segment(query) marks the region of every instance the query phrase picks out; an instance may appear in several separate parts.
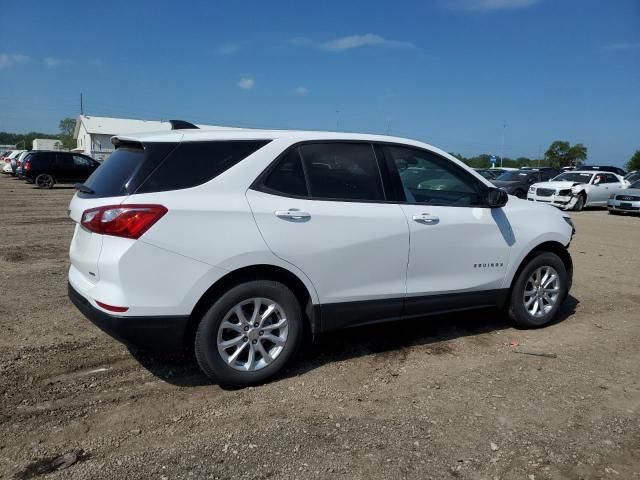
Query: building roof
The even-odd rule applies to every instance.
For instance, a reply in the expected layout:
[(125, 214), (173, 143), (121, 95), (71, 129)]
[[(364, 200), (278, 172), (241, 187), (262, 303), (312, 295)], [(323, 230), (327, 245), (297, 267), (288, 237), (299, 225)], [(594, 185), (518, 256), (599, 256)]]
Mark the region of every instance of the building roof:
[[(167, 131), (171, 131), (171, 126), (169, 121), (156, 121), (120, 118), (108, 117), (100, 117), (84, 115), (79, 115), (77, 119), (74, 134), (74, 138), (78, 138), (80, 125), (83, 124), (88, 133), (93, 134), (110, 135), (112, 136), (126, 134)], [(199, 128), (210, 130), (227, 130), (234, 127), (226, 127), (207, 125), (198, 125)]]

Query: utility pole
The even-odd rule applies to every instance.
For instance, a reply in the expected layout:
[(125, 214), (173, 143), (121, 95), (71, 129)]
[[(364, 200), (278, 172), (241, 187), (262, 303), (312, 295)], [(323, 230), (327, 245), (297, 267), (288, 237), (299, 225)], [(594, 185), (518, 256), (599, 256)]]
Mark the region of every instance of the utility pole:
[(502, 138), (501, 160), (500, 165), (502, 168), (503, 164), (503, 158), (505, 154), (505, 136), (506, 124), (503, 123)]
[(83, 106), (83, 95), (84, 94), (80, 93), (80, 111), (81, 115), (84, 115)]
[(339, 130), (339, 118), (340, 110), (336, 110), (336, 130)]

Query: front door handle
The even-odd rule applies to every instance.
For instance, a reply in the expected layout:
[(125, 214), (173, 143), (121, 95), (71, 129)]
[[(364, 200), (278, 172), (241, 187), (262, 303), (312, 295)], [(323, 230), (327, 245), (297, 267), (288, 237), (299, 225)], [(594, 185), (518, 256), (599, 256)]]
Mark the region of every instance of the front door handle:
[(420, 214), (417, 214), (412, 217), (414, 221), (430, 225), (437, 224), (439, 221), (439, 217), (432, 215), (428, 213), (424, 213)]
[(299, 209), (291, 209), (287, 210), (281, 210), (275, 211), (275, 215), (280, 218), (290, 220), (299, 220), (308, 219), (311, 217), (310, 213), (298, 210)]

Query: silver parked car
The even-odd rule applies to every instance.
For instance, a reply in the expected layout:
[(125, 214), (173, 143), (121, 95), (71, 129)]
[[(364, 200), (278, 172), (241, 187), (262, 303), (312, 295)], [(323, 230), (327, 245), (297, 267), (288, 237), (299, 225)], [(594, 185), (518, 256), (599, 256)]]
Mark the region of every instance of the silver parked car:
[(637, 180), (627, 188), (618, 190), (610, 195), (608, 202), (608, 209), (610, 214), (635, 213), (640, 213), (640, 180)]

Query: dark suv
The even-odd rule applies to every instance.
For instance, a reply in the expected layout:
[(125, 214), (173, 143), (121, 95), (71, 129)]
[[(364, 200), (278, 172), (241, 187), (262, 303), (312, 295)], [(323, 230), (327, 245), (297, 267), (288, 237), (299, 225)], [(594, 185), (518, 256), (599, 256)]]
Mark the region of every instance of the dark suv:
[(84, 182), (100, 164), (88, 156), (76, 153), (55, 151), (33, 151), (24, 158), (21, 167), (21, 171), (18, 172), (19, 176), (31, 183), (35, 183), (39, 188), (51, 188), (57, 183), (67, 183)]
[(510, 194), (520, 198), (526, 198), (527, 193), (529, 186), (535, 183), (547, 181), (558, 175), (558, 171), (554, 169), (548, 169), (525, 169), (509, 171), (505, 172), (496, 179), (491, 181), (494, 185)]

